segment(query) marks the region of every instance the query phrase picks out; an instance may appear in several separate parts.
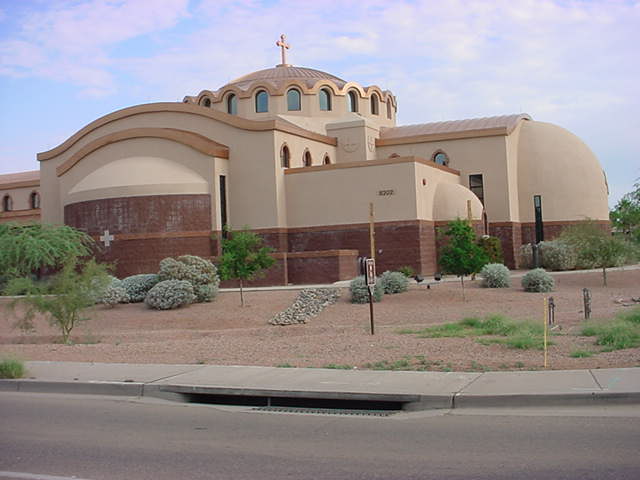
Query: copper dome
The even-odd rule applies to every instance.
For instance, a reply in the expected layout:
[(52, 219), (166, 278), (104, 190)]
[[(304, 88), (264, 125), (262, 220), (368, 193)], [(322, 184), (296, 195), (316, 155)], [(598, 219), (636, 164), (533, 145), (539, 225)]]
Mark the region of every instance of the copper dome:
[(252, 83), (259, 82), (267, 82), (272, 84), (277, 88), (291, 80), (295, 80), (303, 82), (311, 89), (319, 80), (329, 80), (336, 84), (339, 88), (343, 87), (347, 82), (335, 76), (325, 72), (309, 68), (290, 66), (292, 65), (280, 65), (275, 67), (254, 72), (243, 76), (229, 82), (225, 87), (230, 86), (235, 86), (244, 90), (248, 88)]

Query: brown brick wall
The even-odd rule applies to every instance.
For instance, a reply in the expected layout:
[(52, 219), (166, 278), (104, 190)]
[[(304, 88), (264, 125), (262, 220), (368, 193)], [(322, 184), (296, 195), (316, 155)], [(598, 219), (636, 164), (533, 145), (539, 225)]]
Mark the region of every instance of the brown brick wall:
[[(566, 227), (582, 223), (578, 221), (557, 222), (543, 222), (544, 234), (544, 239), (548, 241), (557, 238)], [(529, 222), (531, 223), (522, 223), (522, 244), (531, 243), (535, 243), (535, 223)], [(611, 230), (611, 226), (609, 221), (596, 221), (595, 223), (601, 227), (605, 231), (609, 233)]]
[(489, 223), (489, 234), (500, 239), (505, 265), (512, 269), (517, 268), (517, 261), (518, 257), (517, 253), (519, 248), (522, 243), (522, 236), (521, 225), (516, 222), (503, 222), (499, 223)]

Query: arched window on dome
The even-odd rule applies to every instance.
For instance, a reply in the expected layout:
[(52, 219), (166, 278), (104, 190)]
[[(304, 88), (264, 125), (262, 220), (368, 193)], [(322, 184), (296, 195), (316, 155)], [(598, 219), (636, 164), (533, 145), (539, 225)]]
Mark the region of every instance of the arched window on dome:
[(319, 102), (320, 110), (323, 111), (331, 111), (332, 109), (331, 99), (331, 95), (328, 89), (326, 88), (322, 88), (319, 92)]
[(207, 97), (203, 97), (205, 98), (201, 99), (200, 104), (201, 105), (205, 107), (211, 107), (211, 99)]
[(301, 111), (301, 96), (300, 92), (296, 89), (291, 89), (287, 91), (287, 109), (290, 111)]
[(227, 108), (227, 113), (231, 114), (232, 115), (237, 115), (237, 98), (235, 94), (232, 93), (227, 96), (226, 104)]
[(312, 157), (309, 151), (307, 150), (306, 149), (303, 155), (303, 165), (304, 167), (308, 167), (312, 166)]
[(371, 114), (376, 115), (380, 114), (379, 113), (379, 102), (378, 95), (374, 93), (370, 96), (370, 100)]
[(329, 155), (327, 154), (326, 153), (323, 159), (323, 164), (325, 165), (329, 165), (331, 164), (331, 160)]
[(441, 151), (436, 151), (432, 157), (432, 161), (439, 165), (448, 166), (449, 162), (449, 158), (447, 154), (445, 152)]
[(255, 109), (256, 113), (263, 113), (268, 112), (268, 108), (269, 98), (268, 93), (264, 90), (260, 90), (255, 97)]
[(8, 212), (13, 210), (13, 203), (12, 199), (10, 195), (5, 195), (3, 198), (2, 204), (2, 208), (4, 212)]
[(388, 119), (392, 119), (392, 106), (390, 98), (387, 98), (386, 107), (387, 113), (387, 117)]
[(288, 147), (285, 143), (285, 145), (283, 145), (280, 152), (281, 166), (284, 168), (289, 168), (290, 166), (290, 152)]
[(39, 209), (40, 207), (40, 196), (38, 192), (35, 191), (30, 194), (30, 208), (33, 209)]
[(358, 112), (358, 97), (356, 92), (352, 90), (350, 91), (349, 91), (347, 96), (348, 110), (350, 112)]

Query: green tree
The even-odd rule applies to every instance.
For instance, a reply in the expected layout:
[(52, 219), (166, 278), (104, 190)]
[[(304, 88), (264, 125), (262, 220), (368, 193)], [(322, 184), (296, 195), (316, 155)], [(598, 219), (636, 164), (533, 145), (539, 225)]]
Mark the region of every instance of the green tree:
[(485, 252), (476, 242), (476, 236), (474, 231), (470, 224), (467, 220), (457, 219), (448, 223), (443, 233), (447, 238), (445, 246), (441, 250), (439, 262), (444, 272), (454, 274), (460, 277), (462, 287), (463, 297), (465, 299), (464, 284), (464, 276), (479, 272), (484, 265), (488, 263), (489, 260)]
[(20, 224), (11, 222), (11, 223), (0, 224), (0, 272), (8, 279), (27, 276), (33, 273), (39, 274), (41, 268), (59, 268), (70, 258), (77, 258), (90, 255), (94, 242), (87, 234), (68, 226), (63, 225), (59, 226), (47, 224)]
[(634, 184), (635, 190), (623, 196), (618, 202), (614, 208), (610, 213), (610, 219), (615, 229), (623, 233), (637, 243), (640, 243), (640, 181)]
[(271, 255), (273, 249), (264, 245), (261, 237), (245, 228), (241, 231), (232, 232), (228, 231), (228, 237), (222, 241), (222, 255), (219, 262), (218, 268), (220, 276), (223, 280), (235, 279), (239, 279), (241, 305), (244, 306), (243, 293), (243, 282), (264, 275), (264, 270), (269, 268), (275, 263), (275, 259)]
[(66, 262), (61, 271), (53, 276), (45, 285), (41, 282), (35, 282), (30, 278), (23, 277), (11, 280), (5, 290), (8, 295), (27, 293), (23, 296), (14, 300), (8, 305), (11, 311), (18, 319), (15, 326), (27, 331), (35, 329), (33, 320), (38, 313), (44, 315), (52, 326), (59, 328), (64, 343), (69, 345), (71, 331), (79, 323), (90, 318), (82, 313), (89, 307), (93, 306), (100, 295), (110, 284), (111, 279), (107, 272), (107, 267), (91, 260), (79, 269), (75, 259), (71, 258)]
[(624, 239), (612, 235), (604, 230), (597, 224), (592, 221), (586, 221), (566, 228), (559, 238), (569, 244), (577, 254), (577, 265), (581, 268), (602, 268), (603, 285), (607, 287), (607, 268), (624, 264), (625, 258), (634, 254), (634, 246)]

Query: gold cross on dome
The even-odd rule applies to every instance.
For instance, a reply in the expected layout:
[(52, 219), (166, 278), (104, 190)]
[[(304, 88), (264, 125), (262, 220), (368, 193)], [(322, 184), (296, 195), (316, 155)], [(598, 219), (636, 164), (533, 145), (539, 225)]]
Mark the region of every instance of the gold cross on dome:
[(276, 42), (276, 45), (280, 47), (281, 49), (281, 55), (282, 65), (287, 65), (286, 58), (286, 49), (290, 49), (290, 45), (286, 42), (286, 38), (284, 34), (280, 34), (280, 40)]

